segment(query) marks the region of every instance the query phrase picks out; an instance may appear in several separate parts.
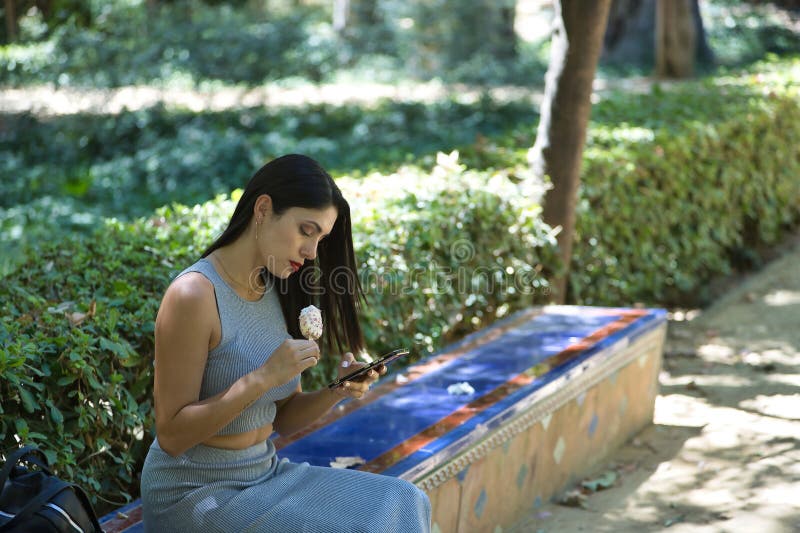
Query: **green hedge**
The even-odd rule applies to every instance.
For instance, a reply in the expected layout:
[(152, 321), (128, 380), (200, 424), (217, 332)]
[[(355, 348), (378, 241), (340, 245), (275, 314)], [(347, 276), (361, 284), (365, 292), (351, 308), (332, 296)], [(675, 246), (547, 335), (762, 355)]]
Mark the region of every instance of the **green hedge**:
[[(62, 474), (92, 490), (103, 501), (119, 503), (136, 492), (135, 473), (141, 466), (153, 427), (151, 404), (154, 318), (160, 298), (171, 277), (193, 261), (223, 227), (233, 209), (233, 201), (222, 197), (193, 208), (174, 206), (158, 210), (154, 216), (129, 223), (106, 219), (90, 236), (72, 235), (64, 241), (43, 243), (0, 287), (0, 297), (7, 311), (0, 320), (0, 398), (0, 449), (15, 446), (15, 436), (47, 449)], [(511, 190), (517, 188), (500, 174), (469, 172), (444, 156), (433, 177), (405, 168), (396, 175), (370, 179), (371, 188), (354, 179), (339, 180), (347, 197), (352, 198), (357, 255), (363, 263), (361, 274), (370, 304), (362, 319), (369, 349), (374, 353), (399, 346), (410, 346), (417, 357), (534, 301), (547, 301), (547, 281), (541, 278), (538, 265), (552, 262), (554, 241), (540, 217), (536, 197), (544, 188), (535, 188), (525, 202)], [(316, 388), (332, 377), (334, 358), (303, 376), (305, 388)], [(452, 213), (459, 213), (459, 223), (453, 226)], [(487, 294), (487, 285), (499, 289)]]
[[(722, 79), (714, 86), (698, 82), (666, 91), (657, 87), (648, 95), (616, 97), (599, 109), (585, 154), (570, 285), (572, 300), (589, 305), (640, 302), (657, 305), (705, 305), (710, 297), (706, 282), (736, 269), (757, 267), (759, 249), (776, 243), (800, 223), (800, 75), (800, 60), (783, 64), (762, 66), (763, 71), (749, 76)], [(603, 113), (615, 105), (628, 106), (631, 117), (630, 124), (603, 124)]]
[(48, 196), (75, 198), (77, 209), (118, 217), (142, 217), (159, 207), (174, 202), (193, 205), (242, 185), (259, 163), (286, 152), (310, 153), (335, 175), (351, 175), (374, 170), (391, 172), (401, 165), (455, 146), (471, 144), (479, 136), (497, 136), (508, 132), (513, 126), (535, 122), (539, 116), (534, 106), (522, 100), (499, 103), (487, 97), (468, 104), (451, 99), (430, 103), (381, 101), (367, 108), (352, 104), (246, 108), (216, 112), (200, 112), (156, 106), (138, 111), (124, 111), (113, 116), (93, 113), (41, 118), (30, 114), (5, 115), (0, 126), (0, 208), (24, 204)]

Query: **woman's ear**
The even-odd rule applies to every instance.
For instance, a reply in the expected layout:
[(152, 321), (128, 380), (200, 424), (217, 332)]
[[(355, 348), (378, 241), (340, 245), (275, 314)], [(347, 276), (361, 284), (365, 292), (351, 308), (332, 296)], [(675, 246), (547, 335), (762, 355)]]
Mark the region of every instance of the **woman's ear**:
[(261, 194), (256, 200), (254, 207), (254, 214), (259, 222), (271, 215), (273, 211), (272, 206), (272, 201), (271, 197), (267, 194)]

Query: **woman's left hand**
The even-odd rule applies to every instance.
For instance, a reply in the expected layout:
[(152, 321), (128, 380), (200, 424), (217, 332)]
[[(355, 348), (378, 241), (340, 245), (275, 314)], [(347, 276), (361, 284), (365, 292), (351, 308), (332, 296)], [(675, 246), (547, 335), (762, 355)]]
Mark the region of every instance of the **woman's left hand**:
[[(375, 383), (380, 376), (385, 375), (387, 370), (385, 365), (381, 365), (371, 370), (364, 377), (360, 377), (355, 380), (345, 382), (334, 390), (341, 396), (359, 399), (363, 398), (373, 383)], [(342, 356), (341, 362), (338, 368), (338, 378), (343, 377), (366, 365), (366, 363), (356, 361), (352, 353), (348, 352)]]

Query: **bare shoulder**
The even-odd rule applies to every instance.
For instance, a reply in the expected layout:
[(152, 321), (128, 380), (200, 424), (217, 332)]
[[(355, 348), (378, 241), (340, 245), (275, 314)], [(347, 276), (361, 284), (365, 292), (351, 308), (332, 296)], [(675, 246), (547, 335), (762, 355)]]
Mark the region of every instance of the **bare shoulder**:
[(213, 318), (216, 314), (216, 307), (213, 284), (202, 274), (195, 272), (189, 272), (174, 280), (167, 289), (161, 303), (158, 316), (167, 315), (174, 319), (195, 321), (204, 318)]

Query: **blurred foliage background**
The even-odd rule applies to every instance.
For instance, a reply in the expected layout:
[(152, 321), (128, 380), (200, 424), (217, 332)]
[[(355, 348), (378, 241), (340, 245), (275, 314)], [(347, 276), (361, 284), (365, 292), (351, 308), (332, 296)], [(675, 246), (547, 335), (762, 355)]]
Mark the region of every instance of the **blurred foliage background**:
[[(356, 247), (370, 304), (362, 319), (373, 352), (400, 344), (412, 345), (418, 358), (529, 305), (547, 303), (550, 279), (559, 272), (552, 230), (540, 218), (547, 183), (529, 173), (526, 156), (534, 141), (549, 50), (551, 2), (534, 0), (147, 0), (5, 0), (0, 7), (0, 296), (0, 450), (22, 440), (43, 446), (64, 475), (91, 489), (102, 511), (137, 496), (137, 473), (151, 436), (152, 331), (159, 300), (171, 277), (192, 262), (222, 228), (240, 189), (257, 167), (286, 152), (308, 153), (331, 171), (353, 204)], [(763, 2), (712, 0), (698, 2), (706, 49), (698, 48), (696, 78), (679, 82), (653, 79), (652, 25), (646, 15), (656, 0), (615, 0), (601, 61), (583, 166), (568, 302), (595, 305), (703, 306), (713, 296), (708, 284), (718, 276), (760, 266), (763, 251), (797, 230), (800, 219), (800, 6), (797, 1)], [(303, 377), (308, 389), (325, 382), (332, 369), (324, 364)]]

